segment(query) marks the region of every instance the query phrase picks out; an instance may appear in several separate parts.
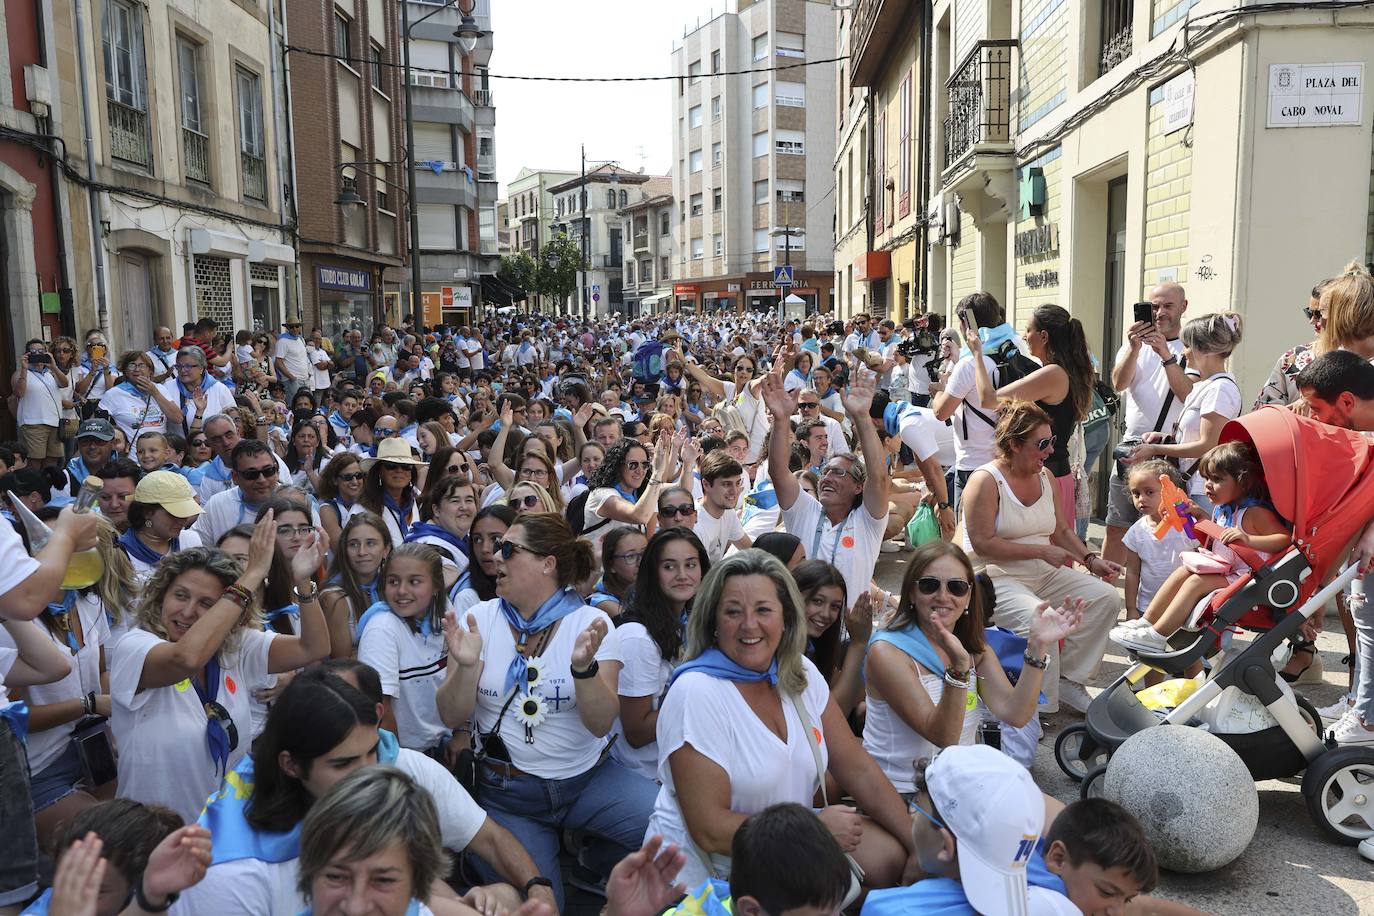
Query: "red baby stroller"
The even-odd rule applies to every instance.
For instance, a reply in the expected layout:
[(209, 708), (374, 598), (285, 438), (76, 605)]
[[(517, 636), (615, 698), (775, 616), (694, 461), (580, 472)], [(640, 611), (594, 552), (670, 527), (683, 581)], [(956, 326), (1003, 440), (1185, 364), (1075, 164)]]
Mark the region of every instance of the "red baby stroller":
[[(1213, 595), (1195, 629), (1183, 629), (1170, 638), (1171, 651), (1164, 653), (1135, 652), (1138, 663), (1090, 704), (1084, 724), (1064, 730), (1056, 743), (1056, 760), (1068, 775), (1082, 780), (1084, 796), (1092, 795), (1110, 754), (1135, 732), (1158, 725), (1195, 725), (1198, 714), (1227, 687), (1233, 686), (1263, 703), (1278, 724), (1258, 732), (1218, 736), (1234, 748), (1257, 780), (1303, 775), (1302, 788), (1310, 813), (1318, 825), (1339, 842), (1353, 845), (1374, 833), (1374, 747), (1331, 747), (1321, 739), (1321, 719), (1305, 698), (1288, 696), (1277, 685), (1272, 655), (1284, 642), (1297, 640), (1302, 625), (1358, 575), (1354, 565), (1347, 566), (1324, 588), (1321, 583), (1374, 514), (1374, 440), (1298, 416), (1285, 408), (1267, 407), (1225, 425), (1220, 441), (1249, 440), (1260, 454), (1275, 511), (1293, 523), (1293, 546), (1264, 563), (1257, 555), (1243, 556), (1253, 572)], [(1200, 688), (1162, 718), (1142, 704), (1131, 688), (1152, 668), (1178, 678), (1199, 660), (1215, 654), (1228, 627), (1255, 633), (1252, 643), (1232, 653)], [(1195, 526), (1210, 537), (1220, 533), (1220, 527), (1206, 521)]]

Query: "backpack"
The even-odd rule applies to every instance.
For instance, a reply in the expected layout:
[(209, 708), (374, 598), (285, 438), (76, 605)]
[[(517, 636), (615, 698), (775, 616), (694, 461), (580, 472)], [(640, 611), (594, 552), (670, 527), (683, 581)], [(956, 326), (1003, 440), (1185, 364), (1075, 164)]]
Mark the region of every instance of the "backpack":
[(656, 385), (663, 375), (663, 360), (662, 355), (664, 348), (662, 343), (656, 340), (645, 341), (634, 353), (633, 360), (633, 373), (635, 380)]
[(583, 536), (599, 529), (610, 523), (610, 519), (603, 519), (589, 528), (584, 528), (586, 514), (585, 509), (591, 490), (587, 489), (573, 498), (569, 503), (565, 511), (566, 518), (574, 536)]
[[(1004, 340), (998, 347), (990, 351), (985, 351), (984, 355), (994, 362), (994, 381), (997, 387), (1001, 387), (1023, 378), (1041, 368), (1040, 364), (1020, 352), (1012, 340)], [(963, 422), (963, 439), (968, 439), (967, 413), (971, 412), (990, 426), (996, 427), (996, 419), (974, 407), (965, 399), (963, 406), (965, 412)]]

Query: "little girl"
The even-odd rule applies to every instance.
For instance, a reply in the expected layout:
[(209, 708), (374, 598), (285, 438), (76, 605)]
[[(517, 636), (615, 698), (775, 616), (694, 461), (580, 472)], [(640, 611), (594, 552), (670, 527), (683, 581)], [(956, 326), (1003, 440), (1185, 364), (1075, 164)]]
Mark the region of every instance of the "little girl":
[(1169, 575), (1146, 609), (1145, 616), (1113, 629), (1111, 638), (1128, 649), (1159, 653), (1171, 652), (1167, 638), (1186, 623), (1200, 599), (1245, 575), (1250, 568), (1228, 545), (1235, 543), (1248, 547), (1265, 559), (1288, 546), (1292, 537), (1288, 527), (1267, 503), (1267, 488), (1258, 456), (1252, 445), (1242, 442), (1228, 442), (1210, 449), (1201, 459), (1198, 470), (1205, 480), (1206, 495), (1215, 507), (1212, 520), (1226, 529), (1207, 551), (1192, 551), (1180, 558), (1184, 562)]
[(378, 601), (380, 581), (379, 570), (393, 547), (390, 532), (381, 518), (364, 509), (350, 516), (339, 535), (339, 546), (331, 561), (325, 585), (320, 599), (331, 637), (331, 658), (352, 658), (356, 645), (357, 623), (367, 610)]
[(1179, 556), (1182, 552), (1195, 549), (1197, 545), (1187, 534), (1176, 529), (1170, 529), (1163, 538), (1156, 538), (1154, 532), (1161, 520), (1162, 498), (1161, 476), (1166, 476), (1183, 492), (1187, 486), (1177, 467), (1162, 459), (1150, 459), (1131, 466), (1127, 472), (1127, 489), (1140, 516), (1122, 539), (1127, 552), (1125, 593), (1128, 620), (1138, 620), (1143, 616), (1151, 601), (1171, 573), (1180, 567)]
[(442, 619), (447, 606), (441, 558), (437, 549), (426, 544), (408, 543), (395, 548), (381, 569), (382, 600), (372, 605), (358, 623), (358, 659), (374, 668), (379, 674), (385, 700), (381, 726), (397, 733), (401, 746), (422, 752), (442, 762), (451, 733), (440, 719), (435, 694), (445, 675), (447, 651), (442, 631)]

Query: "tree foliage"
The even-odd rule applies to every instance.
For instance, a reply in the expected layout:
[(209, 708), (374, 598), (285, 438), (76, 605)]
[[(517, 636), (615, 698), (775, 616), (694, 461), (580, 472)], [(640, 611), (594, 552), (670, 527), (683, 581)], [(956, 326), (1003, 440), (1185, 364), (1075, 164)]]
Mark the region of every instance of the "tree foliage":
[(524, 250), (502, 258), (499, 274), (503, 280), (524, 290), (530, 295), (560, 300), (576, 291), (578, 271), (586, 268), (577, 242), (565, 235), (559, 235), (544, 245), (536, 258)]

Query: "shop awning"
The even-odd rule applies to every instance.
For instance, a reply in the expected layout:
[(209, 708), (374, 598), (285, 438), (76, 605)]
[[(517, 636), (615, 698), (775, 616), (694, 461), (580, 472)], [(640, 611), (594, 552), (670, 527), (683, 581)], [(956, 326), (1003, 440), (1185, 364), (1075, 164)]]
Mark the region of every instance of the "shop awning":
[(640, 304), (642, 308), (657, 308), (662, 303), (669, 299), (671, 294), (665, 293), (644, 298)]

